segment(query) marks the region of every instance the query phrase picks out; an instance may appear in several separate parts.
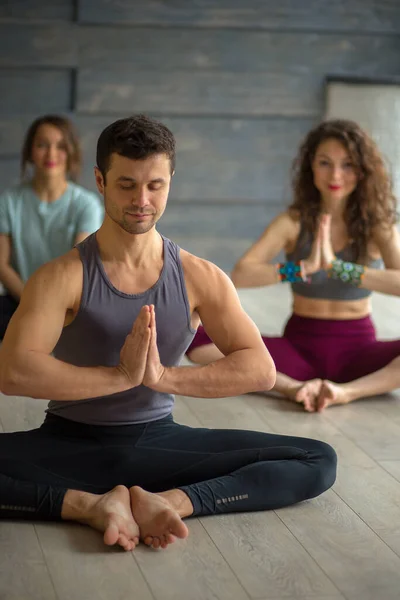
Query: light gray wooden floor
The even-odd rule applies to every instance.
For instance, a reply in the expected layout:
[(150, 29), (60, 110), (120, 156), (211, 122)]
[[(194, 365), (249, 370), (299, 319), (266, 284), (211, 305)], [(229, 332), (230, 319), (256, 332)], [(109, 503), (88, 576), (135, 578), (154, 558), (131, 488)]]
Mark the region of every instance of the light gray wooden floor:
[[(188, 521), (190, 536), (186, 541), (177, 543), (165, 551), (153, 551), (143, 546), (130, 553), (104, 547), (99, 534), (83, 526), (68, 524), (39, 524), (0, 522), (0, 600), (128, 600), (246, 600), (250, 598), (261, 600), (400, 600), (400, 395), (393, 394), (331, 409), (322, 415), (306, 414), (290, 402), (251, 395), (220, 400), (177, 398), (175, 416), (179, 422), (196, 426), (245, 428), (319, 438), (333, 444), (339, 456), (338, 479), (333, 488), (319, 498), (288, 508), (271, 512), (202, 518)], [(246, 291), (241, 294), (243, 305), (262, 330), (269, 333), (279, 333), (289, 309), (287, 290), (283, 287), (269, 290)], [(45, 402), (27, 399), (0, 397), (0, 425), (5, 432), (35, 427), (41, 423)], [(374, 314), (379, 334), (385, 337), (400, 337), (400, 300), (378, 296), (374, 297)]]

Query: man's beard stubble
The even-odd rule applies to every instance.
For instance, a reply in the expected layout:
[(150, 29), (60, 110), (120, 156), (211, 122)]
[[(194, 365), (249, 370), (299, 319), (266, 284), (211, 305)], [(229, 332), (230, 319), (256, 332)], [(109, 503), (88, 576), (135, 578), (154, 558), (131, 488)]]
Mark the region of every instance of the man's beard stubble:
[[(105, 210), (110, 219), (128, 233), (137, 235), (146, 233), (154, 227), (156, 222), (156, 214), (143, 211), (140, 209), (135, 210), (133, 206), (129, 211), (124, 210), (121, 217), (118, 214), (118, 210), (114, 203), (110, 203), (112, 207), (108, 207), (106, 199), (105, 200)], [(143, 222), (135, 222), (134, 217), (128, 217), (124, 216), (129, 212), (131, 214), (151, 214), (153, 218), (147, 219)]]

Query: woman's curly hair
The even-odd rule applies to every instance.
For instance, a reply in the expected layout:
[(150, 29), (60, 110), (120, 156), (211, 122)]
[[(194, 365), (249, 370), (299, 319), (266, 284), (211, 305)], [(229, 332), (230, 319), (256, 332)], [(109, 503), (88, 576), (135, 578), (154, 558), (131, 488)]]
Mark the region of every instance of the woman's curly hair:
[(376, 226), (390, 227), (397, 221), (396, 201), (392, 188), (392, 182), (381, 154), (372, 138), (360, 128), (358, 124), (350, 120), (334, 119), (323, 122), (310, 131), (305, 138), (293, 163), (292, 176), (293, 201), (289, 208), (300, 214), (305, 233), (313, 236), (316, 230), (319, 217), (321, 213), (321, 196), (314, 184), (312, 166), (317, 149), (321, 143), (328, 139), (335, 139), (342, 143), (348, 153), (358, 175), (358, 183), (347, 202), (344, 216), (355, 259), (364, 261), (368, 259), (367, 245)]

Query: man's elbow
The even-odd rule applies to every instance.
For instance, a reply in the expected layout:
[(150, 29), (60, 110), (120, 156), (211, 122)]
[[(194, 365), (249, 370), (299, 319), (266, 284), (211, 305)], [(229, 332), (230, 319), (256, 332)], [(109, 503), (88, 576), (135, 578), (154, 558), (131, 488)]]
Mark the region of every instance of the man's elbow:
[(14, 361), (7, 360), (3, 362), (0, 368), (0, 391), (5, 395), (18, 395), (18, 383), (20, 378), (18, 374), (18, 370), (13, 362)]
[(269, 366), (268, 373), (264, 374), (263, 381), (263, 385), (261, 389), (264, 391), (268, 391), (272, 389), (275, 385), (276, 381), (276, 369), (274, 364), (273, 364)]
[(272, 389), (275, 385), (276, 381), (276, 370), (275, 365), (271, 357), (267, 356), (260, 359), (258, 368), (257, 381), (258, 391), (268, 391)]

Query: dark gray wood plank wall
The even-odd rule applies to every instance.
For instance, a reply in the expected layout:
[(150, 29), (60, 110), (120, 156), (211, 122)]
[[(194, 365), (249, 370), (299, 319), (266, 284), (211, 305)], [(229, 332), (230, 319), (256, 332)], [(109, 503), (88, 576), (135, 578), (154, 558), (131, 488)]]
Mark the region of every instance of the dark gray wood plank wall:
[(398, 0), (304, 0), (287, 0), (280, 2), (273, 0), (200, 0), (191, 3), (186, 0), (162, 0), (141, 2), (98, 0), (80, 0), (78, 12), (80, 22), (131, 24), (151, 24), (193, 27), (199, 26), (212, 27), (237, 27), (258, 29), (328, 30), (398, 33), (400, 24), (400, 6)]
[[(314, 123), (314, 119), (293, 118), (289, 124), (284, 118), (259, 119), (197, 118), (172, 117), (161, 115), (161, 119), (173, 132), (177, 139), (177, 163), (170, 197), (172, 201), (199, 203), (210, 216), (210, 224), (213, 224), (209, 205), (216, 201), (235, 204), (250, 201), (268, 205), (279, 202), (282, 206), (288, 199), (290, 194), (288, 182), (291, 160), (301, 139)], [(89, 185), (93, 178), (92, 171), (98, 134), (105, 126), (117, 118), (117, 115), (97, 116), (79, 115), (76, 120), (79, 129), (82, 133), (82, 142), (85, 156), (88, 157), (83, 176), (85, 185)]]
[(50, 20), (71, 21), (74, 19), (76, 10), (74, 1), (66, 0), (2, 0), (0, 3), (0, 19), (23, 19)]
[(273, 0), (235, 0), (159, 1), (61, 0), (7, 0), (0, 3), (0, 184), (2, 188), (18, 178), (20, 148), (27, 125), (39, 114), (56, 111), (70, 114), (81, 131), (85, 162), (81, 183), (94, 189), (93, 169), (96, 140), (101, 130), (115, 118), (142, 111), (161, 119), (173, 130), (178, 142), (177, 168), (172, 185), (169, 208), (163, 218), (162, 231), (195, 252), (204, 236), (209, 242), (207, 256), (227, 269), (274, 215), (290, 200), (290, 166), (298, 145), (307, 130), (322, 117), (324, 106), (324, 82), (326, 76), (400, 77), (400, 4), (398, 0), (312, 0), (277, 3)]

